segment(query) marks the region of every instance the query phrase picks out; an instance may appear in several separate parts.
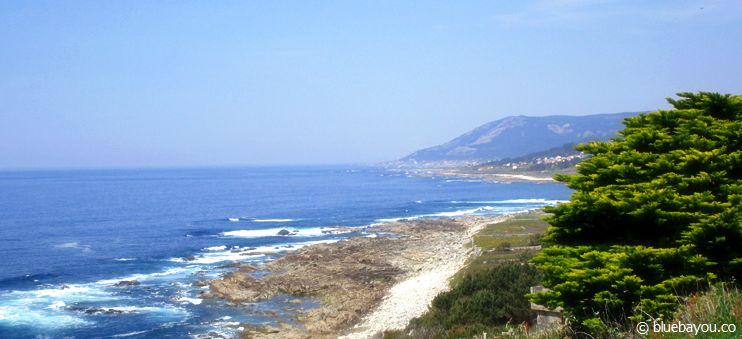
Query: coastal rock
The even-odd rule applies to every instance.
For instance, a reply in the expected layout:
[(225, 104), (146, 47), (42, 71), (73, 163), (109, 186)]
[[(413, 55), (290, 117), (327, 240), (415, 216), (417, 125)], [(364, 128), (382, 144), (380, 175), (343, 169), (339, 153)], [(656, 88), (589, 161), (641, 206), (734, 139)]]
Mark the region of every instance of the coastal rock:
[(265, 338), (297, 339), (332, 338), (325, 336), (313, 336), (287, 325), (283, 324), (281, 328), (277, 328), (272, 326), (260, 326), (248, 327), (242, 334), (242, 338), (260, 339)]
[[(316, 298), (320, 303), (320, 307), (301, 310), (296, 318), (303, 324), (303, 328), (281, 328), (278, 333), (248, 328), (242, 337), (259, 338), (334, 338), (347, 333), (376, 307), (382, 303), (386, 294), (392, 287), (412, 276), (434, 272), (445, 265), (447, 272), (461, 266), (471, 252), (465, 245), (469, 242), (473, 229), (488, 219), (479, 216), (459, 219), (423, 220), (385, 224), (367, 230), (380, 236), (374, 237), (355, 237), (329, 244), (318, 244), (301, 248), (262, 266), (260, 270), (267, 270), (268, 274), (255, 277), (237, 266), (237, 271), (227, 274), (220, 279), (209, 281), (210, 295), (237, 303), (269, 299), (281, 294)], [(447, 288), (447, 275), (435, 281), (436, 290)], [(401, 320), (382, 318), (382, 322), (406, 322), (410, 315), (394, 315)], [(428, 298), (430, 293), (410, 293)], [(427, 308), (428, 299), (421, 306), (421, 310)]]
[(255, 265), (237, 262), (235, 262), (226, 265), (221, 266), (220, 268), (230, 268), (235, 269), (242, 272), (251, 272), (259, 269)]
[(261, 278), (255, 278), (241, 272), (235, 272), (225, 275), (222, 279), (210, 281), (210, 290), (215, 296), (235, 302), (253, 301), (269, 299), (279, 293), (301, 296), (313, 296), (319, 298), (323, 306), (318, 310), (311, 310), (299, 316), (310, 331), (317, 334), (332, 333), (348, 326), (359, 320), (363, 313), (364, 305), (370, 306), (378, 302), (382, 297), (385, 289), (389, 288), (404, 271), (383, 258), (402, 249), (401, 243), (381, 238), (353, 238), (333, 244), (320, 244), (303, 248), (294, 253), (285, 256), (267, 265), (271, 273)]
[(208, 282), (206, 281), (201, 280), (197, 280), (190, 284), (194, 287), (201, 287), (208, 286)]
[(109, 315), (126, 313), (122, 310), (114, 309), (98, 309), (92, 308), (84, 311), (84, 313), (88, 315), (103, 314)]
[(124, 310), (112, 308), (85, 307), (75, 306), (67, 307), (67, 310), (74, 311), (82, 313), (86, 315), (116, 315), (128, 313), (136, 313), (135, 311), (129, 310)]
[(219, 333), (215, 331), (212, 331), (207, 334), (202, 334), (196, 335), (196, 338), (203, 339), (212, 339), (219, 338), (224, 339), (228, 338), (227, 336), (221, 333)]
[[(209, 281), (209, 294), (237, 304), (269, 299), (281, 294), (314, 298), (319, 301), (319, 308), (302, 309), (296, 317), (304, 326), (297, 328), (290, 327), (270, 330), (251, 328), (244, 331), (241, 337), (254, 338), (336, 338), (341, 335), (349, 335), (348, 338), (371, 337), (391, 323), (395, 328), (404, 327), (410, 318), (422, 314), (434, 296), (448, 287), (448, 279), (467, 259), (472, 252), (468, 245), (477, 229), (498, 219), (482, 217), (469, 217), (457, 219), (421, 220), (391, 223), (369, 228), (367, 232), (378, 235), (374, 237), (352, 237), (335, 243), (306, 246), (259, 267), (268, 273), (257, 277), (250, 275), (251, 268), (242, 269), (242, 265), (235, 266), (236, 270), (218, 279)], [(386, 309), (379, 315), (372, 311), (389, 303), (385, 296), (392, 291), (395, 299), (390, 309)], [(353, 329), (353, 325), (371, 329), (357, 336)], [(401, 283), (404, 290), (396, 290)], [(294, 303), (299, 299), (294, 299), (287, 303)], [(372, 316), (371, 322), (365, 317)]]
[(123, 280), (116, 283), (115, 286), (119, 287), (123, 287), (136, 286), (141, 284), (138, 280), (134, 279), (132, 280)]
[(263, 300), (271, 297), (276, 294), (277, 290), (276, 286), (271, 286), (264, 281), (255, 278), (241, 272), (234, 272), (226, 275), (223, 279), (210, 281), (209, 286), (212, 293), (229, 301), (237, 302)]
[(326, 234), (331, 234), (346, 233), (355, 232), (363, 230), (363, 229), (348, 227), (332, 227), (330, 228), (321, 230), (321, 233)]
[(259, 268), (257, 266), (249, 264), (242, 264), (237, 267), (240, 272), (244, 272), (246, 273), (255, 271)]
[(285, 229), (282, 229), (276, 234), (282, 236), (290, 235), (291, 233), (291, 232)]

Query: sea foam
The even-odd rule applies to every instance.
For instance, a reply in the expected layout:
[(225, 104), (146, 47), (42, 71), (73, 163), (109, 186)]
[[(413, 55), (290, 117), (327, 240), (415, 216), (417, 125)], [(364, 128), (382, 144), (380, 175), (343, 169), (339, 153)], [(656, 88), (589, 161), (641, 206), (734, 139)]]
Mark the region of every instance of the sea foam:
[(330, 243), (338, 241), (334, 239), (325, 240), (287, 243), (286, 244), (261, 246), (247, 249), (236, 247), (232, 249), (226, 249), (222, 251), (213, 251), (203, 253), (189, 260), (181, 258), (171, 258), (170, 262), (186, 262), (194, 264), (213, 264), (221, 262), (235, 261), (247, 261), (261, 259), (268, 254), (272, 254), (293, 251), (299, 248), (310, 245), (324, 243)]
[(435, 218), (458, 217), (474, 215), (495, 215), (513, 213), (518, 212), (529, 211), (537, 207), (549, 205), (554, 205), (565, 201), (561, 200), (533, 199), (510, 199), (507, 200), (471, 201), (451, 201), (451, 203), (458, 204), (490, 204), (496, 206), (483, 206), (474, 208), (440, 212), (427, 214), (423, 214), (404, 217), (376, 219), (376, 223), (370, 225), (372, 226), (384, 223), (396, 222), (406, 220), (417, 220), (423, 218)]
[(44, 329), (54, 329), (83, 326), (92, 324), (91, 322), (74, 315), (67, 314), (55, 309), (41, 308), (34, 307), (33, 305), (15, 305), (11, 306), (0, 306), (0, 324), (6, 324), (12, 326), (21, 326), (36, 327)]
[(117, 300), (121, 299), (108, 292), (89, 284), (72, 284), (55, 287), (50, 286), (40, 289), (32, 290), (10, 291), (0, 294), (0, 324), (6, 324), (12, 326), (28, 326), (49, 329), (54, 329), (89, 325), (92, 323), (79, 315), (69, 313), (67, 305), (77, 303), (97, 303)]
[(295, 219), (254, 219), (251, 221), (256, 222), (267, 222), (280, 223), (297, 221), (299, 220)]
[(518, 199), (496, 200), (472, 201), (451, 201), (451, 203), (458, 204), (540, 204), (551, 205), (559, 203), (567, 202), (569, 200), (552, 200), (540, 198), (536, 198), (532, 199)]
[[(337, 228), (327, 227), (301, 228), (290, 228), (273, 228), (265, 229), (243, 230), (239, 230), (223, 232), (221, 236), (231, 237), (248, 238), (252, 238), (276, 236), (291, 236), (306, 237), (321, 236), (331, 234), (347, 233), (351, 231), (343, 230), (338, 230)], [(278, 235), (282, 231), (285, 230), (290, 233), (286, 235)]]
[(111, 279), (105, 279), (96, 281), (96, 284), (103, 285), (114, 285), (122, 281), (131, 281), (135, 280), (139, 282), (144, 282), (150, 280), (156, 280), (160, 279), (164, 277), (168, 277), (168, 279), (173, 279), (175, 275), (179, 275), (184, 276), (192, 273), (199, 269), (198, 267), (192, 266), (187, 266), (183, 267), (174, 267), (168, 268), (163, 271), (146, 274), (136, 274), (128, 276)]

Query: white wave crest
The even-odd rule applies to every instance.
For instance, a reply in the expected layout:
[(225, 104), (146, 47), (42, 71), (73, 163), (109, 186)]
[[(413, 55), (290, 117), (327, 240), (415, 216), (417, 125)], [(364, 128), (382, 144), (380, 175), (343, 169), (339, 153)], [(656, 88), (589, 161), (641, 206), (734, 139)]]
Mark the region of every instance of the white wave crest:
[(174, 275), (182, 275), (184, 276), (194, 272), (198, 268), (194, 267), (187, 267), (179, 267), (169, 268), (164, 271), (146, 274), (136, 274), (124, 277), (114, 278), (116, 279), (105, 279), (96, 281), (96, 284), (103, 285), (114, 285), (122, 281), (131, 281), (135, 280), (139, 282), (144, 282), (150, 280), (155, 280), (160, 279), (163, 277), (168, 277), (168, 279), (172, 279)]
[(76, 303), (109, 301), (121, 299), (91, 284), (69, 284), (56, 287), (48, 287), (34, 290), (8, 291), (0, 293), (0, 327), (4, 324), (12, 326), (28, 326), (47, 329), (53, 329), (83, 326), (91, 324), (80, 315), (72, 314), (66, 309), (67, 305)]
[[(378, 219), (369, 226), (374, 226), (386, 223), (397, 222), (407, 220), (416, 220), (424, 218), (444, 218), (459, 217), (475, 215), (498, 215), (529, 211), (537, 207), (550, 204), (551, 200), (538, 199), (528, 199), (528, 201), (534, 200), (538, 200), (540, 203), (526, 203), (512, 202), (515, 200), (510, 200), (510, 203), (502, 203), (507, 206), (484, 206), (468, 209), (464, 209), (452, 211), (448, 211), (426, 214), (415, 215), (406, 217), (390, 218)], [(486, 201), (474, 202), (452, 201), (452, 203), (467, 204), (474, 204), (487, 203)], [(526, 206), (517, 205), (522, 204)]]
[(478, 212), (484, 211), (484, 209), (482, 208), (476, 208), (472, 209), (460, 210), (448, 212), (442, 212), (430, 214), (422, 215), (425, 217), (456, 217), (470, 215), (475, 213)]
[(377, 223), (371, 225), (377, 225), (380, 223), (388, 223), (401, 221), (406, 220), (415, 220), (425, 216), (423, 215), (419, 215), (417, 216), (404, 217), (394, 218), (387, 218), (377, 219), (376, 221)]
[(197, 305), (201, 304), (203, 301), (203, 299), (198, 298), (180, 297), (174, 300), (180, 302), (185, 302)]
[(448, 183), (455, 182), (483, 182), (483, 180), (479, 179), (448, 179), (444, 181)]
[(279, 245), (267, 246), (262, 246), (248, 249), (244, 248), (241, 249), (237, 248), (229, 249), (222, 251), (216, 251), (204, 253), (190, 260), (186, 260), (182, 258), (173, 258), (169, 261), (178, 262), (186, 262), (196, 264), (213, 264), (221, 262), (230, 262), (243, 261), (261, 258), (269, 254), (293, 251), (302, 247), (315, 244), (336, 242), (337, 240), (332, 239), (328, 240), (310, 241), (304, 242), (298, 242)]
[[(253, 238), (275, 236), (294, 236), (305, 237), (320, 236), (330, 234), (346, 233), (350, 231), (345, 230), (341, 231), (336, 228), (328, 227), (316, 227), (312, 228), (274, 228), (250, 230), (239, 230), (223, 232), (222, 236), (230, 237), (249, 238)], [(290, 232), (287, 234), (281, 235), (278, 233), (284, 230)]]
[(65, 313), (57, 309), (41, 309), (37, 308), (32, 305), (11, 305), (9, 306), (0, 306), (0, 324), (6, 324), (12, 326), (27, 326), (46, 329), (55, 329), (84, 326), (91, 324), (83, 318)]
[(146, 330), (142, 331), (138, 331), (125, 333), (120, 334), (112, 335), (112, 337), (126, 337), (133, 336), (150, 332), (150, 330)]
[(298, 219), (254, 219), (251, 221), (256, 222), (265, 222), (280, 223), (289, 222), (298, 221)]
[(568, 202), (568, 200), (554, 200), (539, 198), (534, 198), (530, 199), (518, 199), (496, 200), (468, 201), (451, 201), (451, 203), (460, 204), (538, 204), (551, 205), (559, 203)]
[[(212, 264), (220, 262), (231, 261), (240, 261), (260, 257), (263, 255), (252, 255), (241, 252), (223, 251), (218, 252), (206, 253), (201, 256), (196, 257), (195, 259), (188, 261), (188, 262), (196, 264)], [(182, 262), (186, 260), (178, 258)]]

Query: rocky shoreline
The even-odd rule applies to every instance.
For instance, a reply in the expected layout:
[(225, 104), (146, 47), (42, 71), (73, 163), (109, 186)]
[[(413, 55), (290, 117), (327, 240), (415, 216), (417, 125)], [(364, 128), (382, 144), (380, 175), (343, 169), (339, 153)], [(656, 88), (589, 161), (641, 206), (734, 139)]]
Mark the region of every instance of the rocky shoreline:
[(278, 328), (247, 326), (242, 336), (248, 338), (335, 338), (342, 336), (349, 338), (366, 338), (384, 330), (403, 328), (411, 318), (421, 315), (427, 308), (433, 297), (448, 288), (448, 279), (460, 269), (475, 249), (470, 244), (472, 236), (485, 225), (501, 221), (508, 217), (464, 217), (451, 219), (404, 221), (380, 225), (367, 230), (371, 235), (367, 237), (354, 237), (334, 243), (307, 246), (261, 266), (238, 265), (235, 271), (219, 279), (208, 282), (209, 290), (202, 295), (206, 298), (220, 298), (237, 304), (270, 299), (281, 294), (313, 298), (319, 301), (319, 308), (309, 308), (298, 313), (297, 318), (299, 324), (282, 324)]

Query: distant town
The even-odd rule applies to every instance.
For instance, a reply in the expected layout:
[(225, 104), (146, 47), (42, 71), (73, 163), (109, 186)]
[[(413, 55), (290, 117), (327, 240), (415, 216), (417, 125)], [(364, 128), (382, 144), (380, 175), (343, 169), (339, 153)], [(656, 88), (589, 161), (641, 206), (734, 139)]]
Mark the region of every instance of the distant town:
[(503, 163), (495, 162), (491, 162), (480, 165), (477, 170), (481, 171), (496, 170), (530, 170), (528, 171), (564, 168), (571, 167), (577, 164), (581, 160), (588, 156), (580, 151), (579, 153), (567, 155), (560, 155), (534, 158), (530, 160), (510, 161)]

